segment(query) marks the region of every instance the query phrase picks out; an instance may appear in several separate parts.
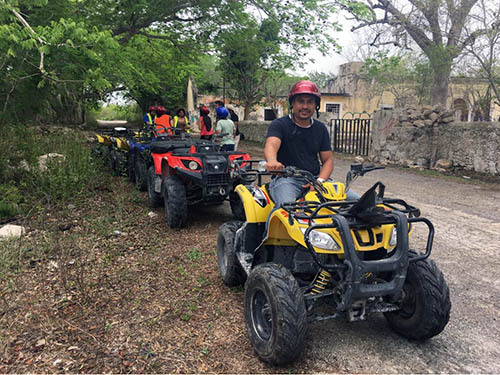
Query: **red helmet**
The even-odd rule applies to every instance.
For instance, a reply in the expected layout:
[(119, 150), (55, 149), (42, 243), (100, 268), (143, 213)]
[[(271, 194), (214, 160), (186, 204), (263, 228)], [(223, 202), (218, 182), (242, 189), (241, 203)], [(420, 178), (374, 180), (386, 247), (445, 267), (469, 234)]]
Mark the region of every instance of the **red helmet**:
[(148, 107), (148, 112), (155, 111), (157, 110), (157, 107), (152, 105)]
[(210, 112), (209, 108), (205, 106), (201, 106), (200, 109), (201, 116), (202, 115), (208, 115)]
[(162, 114), (166, 113), (166, 108), (164, 106), (160, 105), (156, 107), (156, 111), (158, 114)]
[(302, 80), (296, 83), (295, 83), (291, 90), (289, 94), (289, 103), (291, 104), (295, 96), (302, 94), (307, 94), (315, 96), (317, 106), (319, 106), (320, 102), (321, 95), (320, 91), (316, 85), (316, 84), (311, 81), (306, 80)]

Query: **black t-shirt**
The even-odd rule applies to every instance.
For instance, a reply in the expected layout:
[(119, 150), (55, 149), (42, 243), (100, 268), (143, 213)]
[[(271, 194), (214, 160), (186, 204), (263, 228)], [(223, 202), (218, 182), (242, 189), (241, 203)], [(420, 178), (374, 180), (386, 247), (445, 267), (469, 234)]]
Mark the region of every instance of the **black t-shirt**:
[(319, 121), (314, 120), (311, 126), (307, 128), (303, 128), (295, 124), (288, 115), (272, 121), (267, 132), (267, 137), (277, 137), (282, 141), (277, 156), (279, 162), (286, 166), (292, 166), (309, 171), (315, 175), (318, 175), (320, 171), (320, 165), (318, 157), (318, 153), (322, 151), (331, 151), (330, 137), (327, 129), (325, 125)]

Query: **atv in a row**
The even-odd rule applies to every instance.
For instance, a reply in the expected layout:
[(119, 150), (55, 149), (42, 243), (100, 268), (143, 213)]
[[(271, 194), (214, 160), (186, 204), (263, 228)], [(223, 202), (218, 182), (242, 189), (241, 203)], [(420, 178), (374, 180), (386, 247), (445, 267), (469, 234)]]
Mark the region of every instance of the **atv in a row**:
[(240, 176), (232, 174), (232, 164), (239, 160), (238, 169), (245, 169), (244, 161), (250, 159), (249, 155), (243, 152), (223, 151), (218, 143), (193, 137), (189, 134), (176, 129), (166, 134), (158, 134), (152, 129), (146, 129), (136, 132), (132, 132), (125, 128), (116, 128), (111, 131), (97, 135), (100, 152), (109, 163), (114, 175), (127, 175), (140, 191), (147, 190), (149, 204), (152, 208), (164, 205), (167, 223), (171, 228), (180, 228), (186, 225), (187, 219), (188, 207), (202, 204), (207, 205), (217, 205), (229, 201), (236, 217), (242, 214), (238, 196), (234, 192), (234, 187), (242, 182)]
[[(414, 340), (424, 340), (439, 334), (448, 323), (451, 307), (449, 290), (442, 273), (430, 258), (434, 233), (433, 225), (429, 220), (420, 216), (420, 211), (401, 199), (392, 199), (384, 196), (384, 185), (379, 181), (356, 201), (346, 201), (346, 190), (354, 179), (377, 168), (373, 166), (353, 164), (346, 183), (330, 182), (319, 183), (309, 172), (289, 167), (278, 173), (290, 177), (302, 177), (315, 188), (298, 200), (275, 208), (268, 184), (262, 184), (262, 177), (271, 174), (254, 168), (256, 161), (247, 161), (253, 168), (237, 169), (233, 172), (248, 183), (235, 188), (243, 204), (245, 220), (225, 223), (219, 229), (217, 245), (217, 262), (222, 279), (227, 286), (245, 285), (244, 298), (244, 313), (251, 344), (261, 360), (279, 366), (296, 360), (304, 349), (307, 327), (311, 322), (340, 317), (350, 321), (365, 320), (370, 314), (383, 313), (392, 329), (403, 336)], [(410, 248), (409, 237), (416, 225), (427, 229), (427, 240), (423, 254)]]

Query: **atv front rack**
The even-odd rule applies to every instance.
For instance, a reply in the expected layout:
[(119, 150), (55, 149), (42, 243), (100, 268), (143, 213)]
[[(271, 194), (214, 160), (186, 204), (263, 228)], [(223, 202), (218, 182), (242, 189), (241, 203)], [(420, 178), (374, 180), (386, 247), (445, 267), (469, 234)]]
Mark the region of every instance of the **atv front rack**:
[[(370, 223), (349, 213), (349, 209), (357, 202), (342, 201), (321, 203), (306, 201), (287, 204), (282, 204), (281, 208), (288, 211), (291, 226), (295, 220), (308, 221), (309, 225), (304, 234), (305, 243), (314, 260), (320, 268), (329, 272), (342, 271), (345, 276), (345, 294), (339, 306), (341, 310), (348, 310), (356, 300), (370, 297), (391, 295), (395, 297), (399, 294), (405, 281), (408, 264), (428, 258), (432, 249), (434, 230), (432, 223), (426, 218), (408, 217), (414, 210), (402, 200), (388, 199), (383, 198), (379, 203), (386, 204), (400, 204), (407, 208), (400, 210), (385, 210), (373, 213)], [(397, 232), (397, 241), (395, 249), (389, 257), (377, 260), (362, 260), (358, 256), (350, 230), (379, 225), (394, 224)], [(310, 232), (317, 229), (335, 229), (339, 232), (344, 250), (344, 259), (331, 264), (323, 263), (310, 241)], [(409, 256), (408, 228), (412, 223), (423, 222), (429, 229), (425, 253), (414, 257)], [(391, 275), (389, 281), (376, 284), (365, 284), (361, 282), (365, 274), (385, 272)], [(326, 219), (330, 219), (331, 223), (321, 224), (314, 223), (314, 219)], [(327, 214), (318, 213), (324, 209), (332, 212)]]

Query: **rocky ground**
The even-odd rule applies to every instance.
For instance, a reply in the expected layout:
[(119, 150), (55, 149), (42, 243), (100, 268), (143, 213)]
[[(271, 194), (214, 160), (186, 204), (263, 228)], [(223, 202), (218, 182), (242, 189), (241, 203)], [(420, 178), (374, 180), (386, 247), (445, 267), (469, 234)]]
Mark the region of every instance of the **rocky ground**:
[[(386, 183), (386, 196), (399, 197), (420, 208), (437, 228), (433, 257), (445, 276), (451, 291), (452, 311), (450, 322), (443, 333), (425, 343), (411, 342), (391, 332), (382, 316), (372, 316), (366, 322), (348, 323), (342, 320), (316, 323), (309, 327), (306, 351), (297, 363), (283, 369), (262, 364), (254, 355), (245, 330), (242, 305), (242, 288), (227, 288), (218, 275), (215, 254), (217, 231), (220, 224), (231, 219), (228, 205), (191, 211), (187, 229), (170, 230), (165, 223), (162, 209), (151, 211), (147, 206), (146, 194), (138, 192), (123, 178), (113, 178), (111, 185), (103, 185), (99, 194), (86, 201), (77, 201), (65, 210), (51, 210), (24, 224), (29, 232), (21, 241), (11, 243), (18, 248), (20, 272), (0, 282), (0, 373), (43, 373), (66, 372), (105, 373), (309, 373), (313, 372), (372, 373), (500, 373), (499, 324), (500, 283), (497, 276), (500, 265), (500, 193), (498, 186), (460, 177), (434, 176), (396, 168), (389, 168), (367, 175), (354, 186), (361, 193), (378, 179)], [(351, 160), (337, 156), (334, 176), (343, 179)], [(414, 247), (421, 246), (426, 233), (416, 231)], [(263, 151), (247, 147), (256, 157)]]

